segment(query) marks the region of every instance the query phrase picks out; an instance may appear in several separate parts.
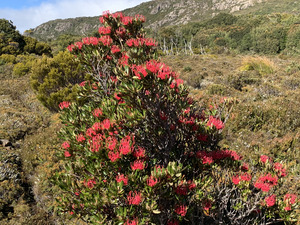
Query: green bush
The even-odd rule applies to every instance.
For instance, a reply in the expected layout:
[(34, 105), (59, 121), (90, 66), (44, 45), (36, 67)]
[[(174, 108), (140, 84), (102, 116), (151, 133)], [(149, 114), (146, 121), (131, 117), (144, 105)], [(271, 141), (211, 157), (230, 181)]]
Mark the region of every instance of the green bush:
[(14, 65), (13, 74), (18, 77), (20, 77), (26, 75), (30, 70), (30, 69), (29, 65), (22, 63), (18, 63)]
[(84, 76), (81, 70), (81, 67), (79, 63), (75, 61), (69, 52), (65, 51), (66, 52), (61, 52), (52, 58), (45, 56), (35, 62), (32, 66), (31, 80), (31, 84), (32, 88), (36, 91), (38, 99), (42, 102), (44, 106), (53, 111), (57, 111), (59, 103), (65, 100), (75, 100), (77, 95), (77, 84), (81, 83), (84, 79)]

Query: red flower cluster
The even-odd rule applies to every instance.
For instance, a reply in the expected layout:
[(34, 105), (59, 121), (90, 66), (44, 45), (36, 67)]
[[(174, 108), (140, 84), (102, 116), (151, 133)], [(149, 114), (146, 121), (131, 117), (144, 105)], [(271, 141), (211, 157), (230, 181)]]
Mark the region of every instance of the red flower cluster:
[(62, 149), (63, 147), (66, 151), (69, 147), (70, 149), (70, 143), (67, 141), (62, 143)]
[(207, 121), (207, 126), (212, 127), (214, 126), (217, 130), (223, 129), (224, 127), (224, 125), (222, 121), (212, 116), (210, 116), (208, 122)]
[(91, 140), (89, 140), (90, 148), (90, 150), (93, 152), (97, 152), (102, 148), (103, 142), (103, 136), (100, 134), (96, 134), (94, 137), (93, 135)]
[(79, 134), (76, 136), (76, 140), (79, 142), (84, 142), (86, 140), (83, 134)]
[(144, 158), (145, 156), (145, 149), (139, 146), (138, 149), (133, 152), (133, 156), (137, 158)]
[(268, 192), (273, 186), (277, 185), (278, 181), (278, 179), (275, 175), (274, 178), (271, 174), (267, 174), (267, 175), (259, 177), (259, 179), (255, 182), (254, 186), (259, 189), (260, 189), (264, 192)]
[(152, 46), (156, 46), (156, 45), (153, 39), (149, 38), (137, 38), (135, 39), (130, 39), (126, 41), (126, 44), (130, 47), (135, 47)]
[(120, 141), (119, 151), (121, 153), (119, 154), (126, 155), (131, 152), (131, 148), (130, 143), (131, 138), (129, 135), (127, 136)]
[(142, 170), (146, 167), (145, 166), (144, 160), (135, 160), (131, 166), (132, 170), (139, 170), (137, 169)]
[(232, 181), (235, 185), (239, 184), (240, 181), (249, 181), (253, 178), (252, 177), (250, 174), (246, 173), (241, 173), (243, 174), (237, 175), (232, 177)]
[(265, 162), (270, 161), (270, 158), (269, 157), (265, 155), (261, 155), (260, 157), (260, 161), (263, 163), (267, 163)]
[(138, 219), (130, 220), (128, 219), (124, 225), (138, 225)]
[(290, 211), (291, 209), (291, 205), (295, 204), (297, 199), (297, 195), (293, 194), (286, 194), (284, 197), (284, 201), (286, 204), (286, 206), (284, 208), (285, 211)]
[(271, 207), (275, 205), (276, 203), (276, 196), (274, 193), (273, 195), (266, 197), (265, 200), (267, 207)]
[(98, 31), (99, 33), (99, 34), (103, 35), (112, 33), (111, 32), (111, 27), (107, 26), (109, 27), (100, 27)]
[(187, 206), (183, 205), (180, 205), (176, 207), (175, 212), (176, 213), (179, 215), (183, 216), (184, 217), (186, 215), (187, 211)]
[(59, 105), (59, 107), (62, 111), (64, 108), (68, 108), (70, 106), (70, 102), (66, 101), (61, 102)]
[(132, 64), (131, 69), (135, 75), (136, 77), (137, 75), (138, 79), (139, 79), (143, 78), (141, 76), (142, 74), (144, 78), (145, 77), (147, 76), (147, 72), (144, 67), (145, 66), (139, 65), (133, 65)]
[(126, 186), (128, 183), (128, 178), (124, 176), (126, 175), (122, 174), (119, 174), (116, 178), (116, 180), (118, 183), (123, 182), (124, 185)]
[(117, 53), (121, 51), (119, 47), (115, 45), (112, 45), (111, 50), (112, 55), (113, 54)]
[(147, 185), (151, 187), (155, 186), (158, 182), (158, 179), (152, 176), (150, 176), (147, 180)]
[(69, 151), (65, 151), (64, 153), (65, 157), (71, 157), (71, 155)]
[(86, 180), (84, 180), (84, 185), (90, 189), (92, 189), (96, 183), (97, 182), (93, 179), (89, 179), (86, 183)]
[(103, 114), (101, 109), (100, 108), (96, 108), (95, 110), (94, 108), (93, 114), (95, 117), (99, 117)]
[(127, 197), (128, 203), (131, 205), (139, 205), (141, 203), (142, 199), (141, 197), (141, 193), (138, 193), (136, 190), (134, 193), (131, 191), (130, 191)]
[(276, 162), (275, 164), (274, 162), (273, 168), (276, 173), (277, 171), (277, 175), (281, 177), (285, 177), (287, 175), (286, 170), (281, 163)]

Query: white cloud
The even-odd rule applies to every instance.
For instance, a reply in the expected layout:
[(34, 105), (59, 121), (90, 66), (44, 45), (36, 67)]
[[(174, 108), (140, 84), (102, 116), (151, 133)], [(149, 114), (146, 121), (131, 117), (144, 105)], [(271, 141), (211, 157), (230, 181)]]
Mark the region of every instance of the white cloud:
[(21, 33), (28, 29), (37, 27), (39, 25), (50, 20), (59, 19), (80, 17), (83, 16), (97, 16), (101, 15), (103, 11), (109, 10), (113, 12), (121, 10), (135, 6), (143, 2), (145, 2), (148, 0), (81, 0), (55, 0), (51, 2), (43, 3), (38, 6), (17, 10), (11, 9), (0, 9), (0, 18), (4, 18), (10, 20), (12, 20), (14, 24)]

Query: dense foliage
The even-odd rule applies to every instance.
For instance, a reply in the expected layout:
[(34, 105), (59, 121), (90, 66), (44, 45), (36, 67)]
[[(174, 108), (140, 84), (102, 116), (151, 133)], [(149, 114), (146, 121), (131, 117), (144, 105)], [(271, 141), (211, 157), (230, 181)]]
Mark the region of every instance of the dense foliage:
[(0, 54), (13, 54), (15, 55), (23, 53), (33, 53), (39, 55), (45, 54), (50, 55), (51, 55), (51, 49), (49, 45), (48, 44), (39, 42), (32, 38), (23, 36), (18, 32), (12, 22), (4, 19), (0, 19)]
[[(157, 34), (153, 34), (160, 44), (161, 49), (167, 54), (172, 53), (184, 52), (193, 53), (207, 53), (212, 52), (221, 53), (225, 51), (234, 50), (242, 53), (253, 52), (261, 54), (270, 54), (287, 53), (292, 54), (299, 53), (299, 42), (297, 34), (299, 31), (299, 16), (286, 14), (272, 14), (263, 16), (251, 15), (246, 15), (236, 16), (224, 13), (220, 13), (213, 18), (209, 20), (198, 22), (192, 22), (182, 26), (171, 26), (160, 29)], [(187, 46), (191, 45), (191, 51)]]
[(187, 224), (191, 223), (202, 224), (250, 224), (276, 220), (280, 217), (288, 221), (293, 221), (298, 200), (297, 195), (289, 193), (280, 193), (278, 188), (287, 174), (283, 165), (266, 156), (261, 156), (260, 161), (250, 166), (241, 161), (241, 157), (236, 152), (220, 148), (218, 144), (232, 101), (223, 98), (218, 107), (201, 108), (188, 96), (189, 92), (183, 83), (170, 68), (156, 59), (155, 42), (145, 37), (142, 27), (144, 20), (142, 16), (126, 17), (119, 13), (113, 14), (106, 13), (99, 19), (105, 26), (99, 29), (100, 38), (90, 37), (67, 47), (93, 79), (82, 83), (79, 95), (83, 102), (61, 102), (63, 128), (60, 134), (63, 140), (61, 153), (65, 162), (63, 170), (57, 174), (56, 181), (64, 193), (58, 197), (61, 212), (65, 212), (92, 223), (119, 224)]
[(37, 92), (37, 97), (46, 107), (52, 111), (56, 111), (59, 109), (58, 104), (64, 100), (68, 101), (76, 99), (77, 91), (77, 87), (76, 85), (84, 80), (84, 76), (81, 70), (81, 66), (78, 62), (74, 61), (72, 57), (69, 52), (65, 51), (64, 52), (60, 52), (52, 58), (50, 58), (44, 55), (41, 59), (39, 59), (32, 65), (31, 84), (32, 88)]

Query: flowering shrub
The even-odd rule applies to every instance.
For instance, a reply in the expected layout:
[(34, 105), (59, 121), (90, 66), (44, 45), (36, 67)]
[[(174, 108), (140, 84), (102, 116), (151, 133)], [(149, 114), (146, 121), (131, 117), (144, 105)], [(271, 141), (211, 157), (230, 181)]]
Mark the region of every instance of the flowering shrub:
[[(261, 210), (260, 216), (267, 211), (272, 219), (278, 215), (277, 198), (272, 197), (271, 193), (264, 193), (266, 189), (273, 190), (286, 173), (282, 165), (276, 164), (270, 173), (263, 171), (255, 176), (251, 175), (248, 165), (241, 162), (242, 157), (234, 151), (219, 148), (218, 143), (221, 137), (220, 131), (224, 128), (225, 115), (217, 110), (201, 108), (188, 96), (189, 92), (177, 74), (157, 59), (154, 40), (146, 38), (141, 24), (145, 21), (144, 16), (126, 17), (119, 13), (114, 14), (106, 13), (99, 20), (105, 26), (99, 29), (100, 38), (90, 37), (67, 47), (82, 65), (85, 71), (94, 80), (80, 83), (80, 92), (78, 98), (83, 100), (76, 103), (63, 102), (59, 105), (62, 110), (61, 118), (65, 127), (61, 130), (62, 146), (62, 156), (65, 163), (62, 171), (57, 174), (56, 180), (65, 193), (58, 198), (60, 211), (80, 218), (90, 223), (115, 224), (179, 224), (192, 223), (201, 224), (219, 222), (236, 224), (240, 222), (259, 221), (266, 216), (257, 217), (255, 212)], [(295, 207), (298, 199), (290, 194), (283, 198), (284, 207)], [(263, 166), (272, 160), (266, 160), (258, 165)], [(290, 215), (287, 210), (281, 209), (286, 215)]]

